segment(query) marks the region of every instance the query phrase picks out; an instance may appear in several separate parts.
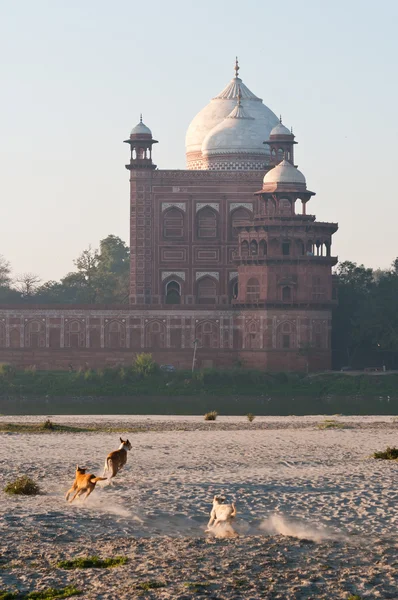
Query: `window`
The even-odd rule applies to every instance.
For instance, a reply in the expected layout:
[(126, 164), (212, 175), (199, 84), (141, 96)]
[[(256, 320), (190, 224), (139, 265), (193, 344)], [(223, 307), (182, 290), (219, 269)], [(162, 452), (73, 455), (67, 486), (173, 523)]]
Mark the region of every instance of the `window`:
[(290, 255), (290, 242), (288, 241), (286, 241), (282, 243), (282, 255), (286, 256)]
[(258, 253), (258, 245), (256, 240), (252, 240), (250, 243), (250, 255), (253, 256), (257, 255)]
[(284, 286), (282, 289), (282, 300), (286, 302), (292, 301), (291, 300), (292, 298), (291, 287), (287, 286)]
[(166, 284), (166, 304), (180, 304), (181, 298), (181, 291), (180, 284), (175, 281), (171, 281)]
[(260, 288), (259, 281), (255, 278), (250, 278), (247, 283), (246, 294), (246, 298), (247, 302), (257, 302), (259, 301), (260, 293)]
[(312, 279), (312, 300), (319, 301), (323, 299), (324, 294), (324, 290), (321, 284), (321, 277), (319, 276), (313, 276)]
[(247, 241), (243, 241), (241, 244), (241, 254), (242, 258), (244, 258), (248, 257), (249, 253), (249, 245)]
[(289, 349), (290, 347), (290, 335), (288, 334), (283, 334), (282, 339), (282, 345), (283, 349)]
[(175, 208), (173, 208), (166, 211), (164, 215), (163, 224), (163, 234), (164, 238), (171, 239), (179, 239), (183, 238), (184, 230), (184, 216), (182, 212)]
[(217, 286), (215, 280), (210, 277), (204, 277), (198, 281), (197, 288), (198, 303), (202, 304), (211, 303), (215, 303), (217, 294)]
[(197, 234), (198, 238), (203, 239), (217, 239), (217, 215), (215, 211), (209, 207), (205, 207), (198, 212), (197, 217)]

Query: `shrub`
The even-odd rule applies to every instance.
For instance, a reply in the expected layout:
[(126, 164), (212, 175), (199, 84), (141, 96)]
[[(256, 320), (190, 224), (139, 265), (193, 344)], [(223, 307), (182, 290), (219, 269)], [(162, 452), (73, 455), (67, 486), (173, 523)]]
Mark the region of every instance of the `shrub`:
[(158, 371), (158, 366), (156, 362), (152, 359), (152, 354), (148, 353), (141, 353), (137, 355), (137, 356), (133, 365), (133, 369), (143, 377), (147, 377), (154, 374)]
[(36, 365), (30, 365), (24, 369), (25, 373), (26, 373), (33, 376), (35, 375), (37, 370)]
[(256, 416), (251, 413), (249, 413), (246, 415), (249, 422), (252, 423), (250, 422), (254, 421), (255, 417)]
[(374, 452), (373, 456), (375, 459), (396, 460), (398, 459), (398, 448), (392, 447), (394, 448), (386, 447), (388, 448), (384, 451), (378, 451)]
[(95, 372), (91, 369), (87, 369), (84, 373), (84, 378), (86, 381), (90, 381), (94, 380), (96, 376)]
[(53, 423), (48, 417), (45, 422), (43, 424), (43, 429), (48, 430), (54, 430), (55, 428)]
[(149, 581), (143, 582), (136, 584), (136, 589), (139, 589), (143, 590), (148, 591), (151, 589), (156, 589), (160, 588), (165, 587), (165, 583), (164, 583), (160, 581), (153, 580)]
[(10, 379), (14, 376), (16, 372), (15, 368), (11, 365), (4, 363), (0, 363), (0, 377), (4, 378), (5, 379)]
[(217, 411), (210, 411), (204, 415), (204, 419), (207, 421), (215, 421), (218, 415)]
[(38, 485), (31, 479), (27, 476), (22, 476), (7, 484), (3, 490), (7, 493), (17, 495), (37, 495), (40, 493), (40, 489)]
[(90, 557), (79, 557), (75, 559), (71, 560), (67, 560), (59, 561), (56, 566), (63, 569), (70, 570), (74, 569), (97, 568), (111, 568), (123, 565), (128, 561), (127, 557), (120, 556), (116, 556), (112, 558), (108, 558), (102, 559), (97, 556), (92, 556)]

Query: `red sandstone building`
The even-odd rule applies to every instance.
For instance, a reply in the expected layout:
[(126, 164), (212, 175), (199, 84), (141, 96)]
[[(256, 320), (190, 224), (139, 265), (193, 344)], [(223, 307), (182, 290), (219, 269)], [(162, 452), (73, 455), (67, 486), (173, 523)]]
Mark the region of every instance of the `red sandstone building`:
[(87, 306), (72, 307), (46, 306), (0, 308), (0, 361), (20, 365), (36, 365), (41, 368), (65, 368), (71, 363), (76, 367), (88, 364), (92, 367), (108, 364), (129, 364), (137, 352), (151, 352), (158, 362), (187, 368), (192, 364), (193, 344), (197, 339), (197, 367), (242, 365), (270, 370), (318, 370), (331, 368), (331, 312), (334, 302), (331, 267), (338, 261), (331, 253), (332, 235), (337, 229), (337, 224), (318, 222), (306, 209), (313, 193), (307, 189), (305, 177), (294, 165), (295, 136), (245, 85), (239, 77), (236, 64), (236, 76), (192, 121), (186, 136), (187, 170), (160, 170), (152, 161), (154, 140), (150, 129), (140, 121), (126, 141), (130, 147), (130, 161), (126, 166), (130, 174), (130, 242), (131, 252), (130, 305), (113, 307)]

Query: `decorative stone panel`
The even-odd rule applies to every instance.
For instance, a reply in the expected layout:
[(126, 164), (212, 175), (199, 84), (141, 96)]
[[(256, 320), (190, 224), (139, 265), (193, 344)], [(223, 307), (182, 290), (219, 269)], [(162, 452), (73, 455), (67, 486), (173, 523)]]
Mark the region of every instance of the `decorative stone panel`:
[(196, 212), (197, 212), (203, 208), (205, 207), (209, 207), (219, 212), (219, 203), (197, 203), (196, 206)]
[(219, 272), (201, 272), (197, 271), (195, 276), (196, 280), (196, 281), (201, 278), (205, 276), (209, 276), (214, 278), (218, 280), (219, 282)]
[(229, 212), (231, 212), (236, 209), (239, 208), (244, 208), (250, 210), (252, 213), (253, 211), (253, 203), (242, 203), (236, 202), (238, 203), (230, 203), (229, 206)]
[(184, 212), (186, 212), (186, 203), (184, 202), (161, 202), (162, 212), (172, 207), (178, 208)]
[(166, 271), (162, 271), (162, 281), (163, 281), (170, 276), (174, 276), (173, 275), (185, 281), (186, 276), (185, 273), (186, 272), (176, 272)]

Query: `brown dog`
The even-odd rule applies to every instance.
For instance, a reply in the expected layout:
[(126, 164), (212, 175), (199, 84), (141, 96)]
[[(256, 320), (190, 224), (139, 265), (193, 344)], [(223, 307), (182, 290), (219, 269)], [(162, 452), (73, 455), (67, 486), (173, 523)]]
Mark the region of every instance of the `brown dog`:
[(116, 476), (119, 470), (126, 464), (127, 460), (127, 451), (132, 449), (132, 446), (128, 439), (124, 441), (121, 437), (120, 440), (121, 444), (119, 449), (111, 452), (108, 455), (105, 462), (104, 471), (103, 475), (105, 476), (106, 472), (111, 472), (110, 479)]
[(72, 502), (78, 496), (80, 497), (82, 494), (87, 493), (83, 499), (84, 500), (91, 494), (94, 489), (97, 482), (107, 479), (103, 477), (97, 477), (92, 474), (86, 474), (86, 469), (80, 467), (76, 464), (76, 471), (75, 480), (72, 486), (68, 491), (66, 495), (66, 500), (68, 501), (71, 494), (75, 491), (75, 493), (69, 502)]

